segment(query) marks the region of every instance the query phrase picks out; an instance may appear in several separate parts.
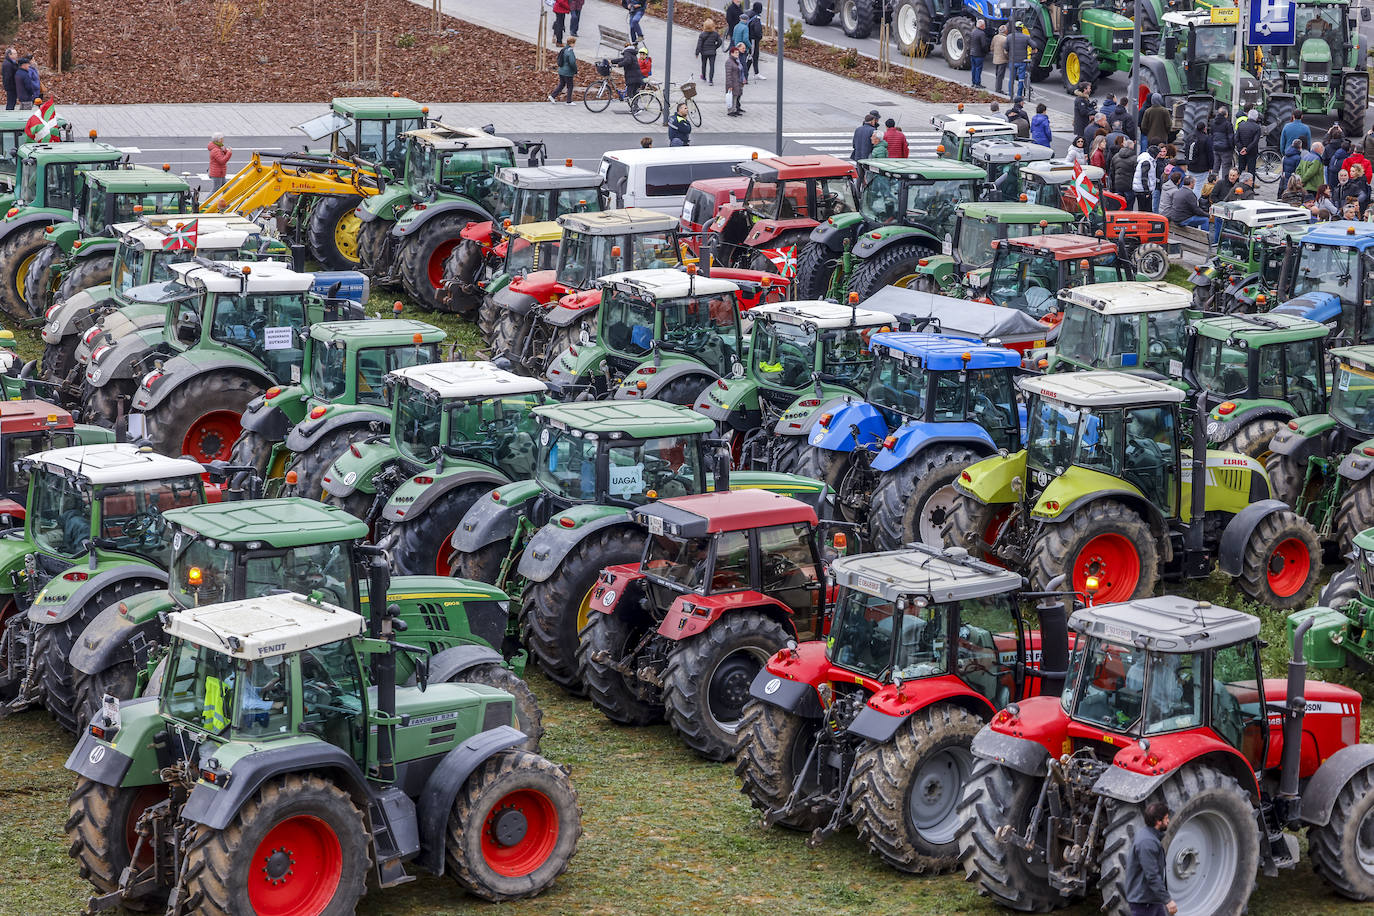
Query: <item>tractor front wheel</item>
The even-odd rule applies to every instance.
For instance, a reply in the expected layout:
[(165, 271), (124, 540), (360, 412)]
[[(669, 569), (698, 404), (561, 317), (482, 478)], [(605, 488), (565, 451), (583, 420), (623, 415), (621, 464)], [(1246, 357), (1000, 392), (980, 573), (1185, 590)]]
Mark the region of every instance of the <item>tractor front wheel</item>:
[(230, 459), (233, 444), (242, 431), (241, 418), (251, 400), (261, 392), (261, 386), (249, 378), (231, 373), (201, 374), (188, 379), (145, 414), (148, 436), (155, 451), (165, 455), (188, 455), (203, 464), (219, 459)]
[(1292, 506), (1297, 506), (1300, 499), (1304, 494), (1308, 462), (1305, 457), (1300, 458), (1291, 454), (1277, 454), (1271, 453), (1265, 462), (1265, 468), (1270, 480), (1273, 496)]
[(577, 794), (565, 771), (540, 755), (520, 750), (505, 750), (490, 757), (464, 782), (452, 807), (447, 826), (446, 861), (449, 872), (460, 885), (478, 897), (495, 902), (535, 896), (548, 888), (566, 870), (582, 832)]
[(78, 722), (89, 723), (102, 708), (103, 697), (108, 694), (119, 700), (134, 699), (136, 695), (137, 679), (140, 669), (132, 658), (113, 664), (91, 675), (74, 669), (71, 677), (76, 700), (76, 718)]
[(983, 723), (967, 711), (948, 703), (926, 708), (905, 720), (889, 742), (868, 744), (855, 758), (851, 795), (858, 837), (895, 869), (915, 873), (947, 872), (958, 865), (958, 836), (961, 826), (959, 800), (974, 763), (968, 748)]
[(862, 259), (856, 264), (849, 287), (851, 291), (857, 292), (861, 301), (865, 300), (887, 286), (907, 287), (913, 284), (917, 277), (915, 271), (920, 260), (934, 254), (933, 249), (927, 245), (909, 242), (892, 244), (872, 257)]
[(943, 531), (952, 519), (959, 495), (955, 485), (961, 471), (980, 457), (970, 449), (955, 445), (941, 446), (937, 445), (926, 449), (897, 468), (879, 475), (873, 495), (871, 522), (875, 550), (896, 549), (913, 540), (936, 547), (943, 543)]
[[(162, 784), (122, 788), (101, 784), (84, 777), (78, 777), (75, 788), (69, 797), (69, 817), (64, 827), (69, 840), (69, 855), (78, 861), (80, 875), (102, 894), (118, 891), (121, 874), (131, 863), (143, 869), (153, 864), (153, 850), (146, 845), (137, 862), (132, 862), (138, 839), (137, 822), (146, 809), (168, 798), (168, 788)], [(163, 887), (141, 897), (125, 897), (119, 902), (126, 910), (147, 911), (162, 908), (170, 888)]]
[(798, 7), (800, 15), (807, 24), (821, 26), (828, 25), (834, 17), (834, 0), (799, 0)]
[(1242, 571), (1238, 585), (1243, 593), (1268, 607), (1289, 610), (1303, 606), (1316, 587), (1321, 568), (1322, 551), (1314, 528), (1304, 519), (1287, 508), (1264, 517), (1251, 534), (1245, 548)]
[(80, 409), (81, 421), (112, 430), (119, 429), (129, 412), (133, 397), (137, 390), (137, 382), (132, 379), (109, 379), (100, 387), (92, 387), (87, 383), (83, 385), (84, 398)]
[(77, 262), (64, 276), (57, 289), (55, 296), (55, 301), (64, 301), (79, 292), (95, 286), (109, 284), (112, 277), (114, 258), (112, 254), (84, 258)]
[(1055, 577), (1064, 576), (1064, 587), (1087, 596), (1089, 577), (1097, 580), (1096, 603), (1117, 602), (1150, 595), (1158, 578), (1159, 559), (1156, 538), (1150, 527), (1134, 510), (1116, 500), (1100, 499), (1073, 513), (1071, 517), (1045, 526), (1043, 535), (1036, 541), (1030, 561), (1030, 578), (1036, 588), (1048, 588)]
[(1133, 265), (1137, 273), (1149, 280), (1160, 281), (1166, 276), (1169, 266), (1168, 253), (1162, 245), (1151, 242), (1137, 246), (1132, 257)]
[(414, 234), (402, 240), (398, 260), (399, 274), (406, 290), (426, 311), (455, 312), (466, 317), (476, 308), (478, 302), (470, 297), (455, 296), (450, 302), (443, 288), (444, 266), (449, 256), (461, 240), (461, 231), (472, 220), (469, 215), (454, 213), (435, 217), (421, 226)]
[(1100, 67), (1097, 51), (1087, 39), (1079, 37), (1066, 39), (1061, 47), (1061, 71), (1066, 91), (1074, 93), (1083, 82), (1095, 87), (1100, 76)]
[(942, 54), (947, 65), (953, 70), (968, 70), (971, 66), (970, 48), (972, 35), (975, 25), (972, 19), (965, 16), (956, 16), (947, 20), (941, 32), (939, 41)]
[(652, 724), (664, 719), (661, 691), (646, 681), (622, 673), (613, 666), (628, 658), (630, 664), (636, 663), (632, 653), (645, 634), (646, 627), (641, 617), (622, 608), (615, 614), (592, 612), (580, 635), (580, 642), (577, 650), (580, 676), (594, 705), (610, 720), (618, 725), (639, 726)]
[(486, 545), (470, 553), (455, 551), (450, 547), (449, 562), (452, 575), (459, 578), (470, 579), (490, 584), (497, 584), (501, 565), (509, 554), (512, 545), (508, 539), (502, 539)]
[(362, 224), (355, 211), (363, 198), (357, 195), (331, 195), (317, 199), (310, 211), (307, 235), (308, 246), (315, 259), (330, 270), (356, 270), (360, 265), (360, 232)]
[(1346, 72), (1343, 82), (1343, 104), (1339, 111), (1339, 123), (1349, 138), (1363, 135), (1369, 101), (1369, 76), (1365, 70)]
[(1338, 503), (1334, 517), (1335, 540), (1337, 544), (1348, 546), (1352, 544), (1354, 537), (1367, 528), (1374, 527), (1374, 474), (1350, 484)]
[[(359, 268), (374, 273), (374, 282), (381, 281), (375, 274), (380, 273), (378, 263), (383, 256), (387, 242), (387, 238), (395, 224), (391, 220), (375, 219), (361, 224), (358, 235)], [(381, 265), (386, 269), (394, 265)]]
[(799, 250), (797, 272), (793, 285), (798, 299), (820, 299), (825, 297), (829, 291), (833, 275), (840, 262), (840, 256), (823, 243), (809, 241)]
[[(742, 781), (741, 790), (750, 800), (754, 808), (766, 813), (786, 804), (816, 743), (820, 721), (802, 717), (758, 700), (749, 700), (737, 730), (738, 748), (735, 773)], [(783, 827), (808, 832), (826, 823), (831, 812), (816, 809), (819, 805), (798, 806), (794, 812), (775, 822)], [(803, 778), (799, 791), (809, 796), (818, 796), (821, 790), (813, 761), (807, 777)]]
[(542, 711), (528, 683), (504, 665), (492, 662), (462, 670), (450, 680), (457, 682), (478, 684), (497, 688), (511, 694), (514, 699), (514, 711), (518, 729), (529, 737), (521, 747), (532, 752), (538, 752), (545, 729), (542, 723)]
[(363, 817), (345, 790), (315, 774), (293, 773), (267, 782), (244, 804), (223, 831), (200, 825), (189, 845), (185, 870), (190, 910), (206, 916), (254, 916), (267, 913), (289, 916), (342, 916), (353, 913), (364, 891), (370, 863), (368, 836)]
[(57, 244), (48, 244), (29, 262), (24, 279), (26, 302), (31, 318), (43, 318), (52, 299), (52, 271), (54, 263), (60, 258), (61, 252)]
[(46, 343), (40, 363), (39, 378), (57, 384), (62, 384), (72, 373), (75, 363), (75, 354), (79, 338), (76, 334), (67, 334), (56, 344)]
[[(376, 497), (376, 493), (368, 493), (356, 489), (346, 496), (336, 496), (323, 491), (322, 488), (320, 501), (327, 505), (335, 506), (344, 510), (358, 519), (366, 521)], [(302, 491), (302, 495), (309, 495)]]
[(837, 0), (838, 12), (841, 28), (846, 36), (852, 38), (867, 38), (872, 32), (874, 25), (874, 0)]
[(28, 269), (32, 262), (47, 245), (44, 225), (30, 224), (9, 233), (0, 248), (0, 308), (12, 318), (23, 321), (34, 317), (29, 310), (26, 285)]
[(932, 19), (930, 9), (924, 0), (899, 0), (892, 11), (892, 34), (901, 54), (906, 57), (914, 57), (922, 44), (927, 41), (932, 27)]
[(285, 472), (294, 470), (297, 474), (296, 493), (312, 499), (320, 499), (323, 494), (323, 478), (332, 464), (349, 446), (351, 437), (367, 434), (365, 428), (350, 426), (327, 433), (311, 444), (307, 450), (288, 456)]
[(1318, 601), (1319, 605), (1339, 610), (1359, 596), (1361, 592), (1358, 563), (1351, 562), (1333, 575), (1320, 593)]
[(250, 465), (255, 468), (257, 475), (265, 481), (270, 478), (269, 467), (275, 442), (268, 439), (255, 430), (243, 429), (231, 448), (230, 465)]
[(944, 545), (964, 547), (976, 558), (985, 559), (991, 556), (1002, 529), (1011, 515), (1014, 506), (1007, 504), (985, 504), (956, 488), (953, 506), (948, 522), (941, 532)]
[(1309, 852), (1315, 872), (1338, 893), (1352, 900), (1363, 901), (1374, 900), (1374, 768), (1365, 767), (1351, 778), (1337, 796), (1327, 825), (1308, 828)]
[(1270, 443), (1274, 436), (1285, 427), (1284, 422), (1268, 416), (1245, 424), (1241, 428), (1231, 435), (1217, 442), (1215, 448), (1225, 451), (1239, 452), (1265, 465), (1270, 455)]
[(413, 516), (409, 515), (393, 522), (390, 531), (379, 545), (387, 554), (396, 575), (429, 575), (448, 576), (452, 574), (450, 540), (456, 527), (471, 506), (483, 495), (490, 492), (486, 483), (457, 487), (439, 496), (421, 513)]

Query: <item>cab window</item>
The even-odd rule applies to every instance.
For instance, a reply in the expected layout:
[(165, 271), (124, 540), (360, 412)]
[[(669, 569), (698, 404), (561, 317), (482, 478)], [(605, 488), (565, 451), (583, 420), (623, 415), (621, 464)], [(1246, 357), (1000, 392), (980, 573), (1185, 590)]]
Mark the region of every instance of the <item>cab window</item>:
[(711, 586), (711, 592), (731, 591), (750, 588), (751, 584), (749, 569), (749, 539), (747, 531), (730, 531), (721, 533), (716, 540), (716, 555)]
[(647, 354), (654, 339), (656, 310), (654, 302), (617, 292), (608, 304), (604, 304), (606, 345), (617, 352), (639, 356)]
[(1123, 475), (1127, 481), (1135, 485), (1154, 504), (1166, 508), (1166, 514), (1172, 516), (1176, 510), (1176, 486), (1178, 470), (1176, 447), (1177, 438), (1173, 410), (1167, 407), (1155, 406), (1137, 408), (1126, 411)]
[(45, 206), (61, 210), (71, 209), (74, 205), (74, 186), (73, 178), (76, 165), (72, 163), (56, 163), (46, 166), (46, 195)]
[(1256, 770), (1264, 763), (1267, 724), (1261, 682), (1257, 640), (1251, 640), (1213, 651), (1211, 679), (1211, 723), (1214, 731), (1224, 740), (1240, 751)]
[(296, 331), (305, 325), (305, 308), (303, 296), (296, 294), (263, 295), (222, 294), (217, 297), (212, 322), (211, 335), (213, 339), (245, 351), (263, 362), (271, 375), (278, 380), (288, 379), (290, 366), (299, 366), (302, 353)]
[(302, 704), (302, 728), (320, 735), (327, 742), (347, 752), (356, 759), (362, 749), (361, 730), (356, 727), (364, 711), (360, 667), (352, 646), (347, 640), (303, 651), (299, 657)]
[(1020, 630), (1011, 599), (1006, 594), (964, 602), (960, 607), (957, 656), (954, 669), (962, 680), (1000, 709), (1018, 696), (1014, 665), (1017, 658)]

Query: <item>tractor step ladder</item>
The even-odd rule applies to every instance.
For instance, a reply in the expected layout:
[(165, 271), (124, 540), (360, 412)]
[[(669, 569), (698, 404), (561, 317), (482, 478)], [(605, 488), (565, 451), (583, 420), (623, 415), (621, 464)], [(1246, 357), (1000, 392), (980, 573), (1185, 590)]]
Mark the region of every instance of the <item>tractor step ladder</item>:
[(414, 804), (401, 789), (393, 786), (379, 793), (369, 804), (379, 884), (384, 888), (415, 881), (415, 876), (405, 873), (404, 859), (414, 855), (420, 848), (417, 815)]

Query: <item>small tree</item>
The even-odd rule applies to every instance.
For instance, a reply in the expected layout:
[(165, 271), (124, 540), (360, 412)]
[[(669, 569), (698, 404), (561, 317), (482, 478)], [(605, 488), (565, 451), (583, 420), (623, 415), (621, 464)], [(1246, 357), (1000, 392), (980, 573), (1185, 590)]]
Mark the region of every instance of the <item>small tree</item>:
[(48, 60), (49, 66), (63, 71), (71, 69), (73, 57), (74, 24), (71, 0), (51, 0), (47, 12), (47, 28)]

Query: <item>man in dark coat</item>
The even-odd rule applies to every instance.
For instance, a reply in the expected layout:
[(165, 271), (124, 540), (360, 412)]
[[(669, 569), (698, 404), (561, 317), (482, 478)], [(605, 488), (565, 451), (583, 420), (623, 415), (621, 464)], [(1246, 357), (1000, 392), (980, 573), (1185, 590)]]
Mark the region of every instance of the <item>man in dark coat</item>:
[(1014, 99), (1006, 115), (1007, 119), (1016, 129), (1018, 139), (1029, 139), (1030, 133), (1030, 122), (1029, 115), (1025, 112), (1022, 99), (1018, 96)]
[(1179, 910), (1168, 890), (1166, 874), (1167, 869), (1166, 856), (1161, 840), (1168, 829), (1171, 814), (1164, 803), (1155, 801), (1146, 806), (1144, 813), (1145, 824), (1134, 833), (1125, 872), (1125, 898), (1132, 916), (1174, 916)]
[(1087, 83), (1080, 83), (1074, 93), (1073, 115), (1074, 119), (1074, 136), (1084, 136), (1086, 142), (1091, 143), (1090, 139), (1084, 133), (1089, 124), (1093, 122), (1096, 106), (1090, 97), (1091, 85)]
[(736, 26), (742, 17), (743, 11), (741, 3), (736, 0), (730, 0), (725, 7), (725, 17), (726, 29), (724, 33), (728, 41), (733, 34)]
[(1163, 105), (1159, 94), (1151, 95), (1149, 108), (1143, 113), (1140, 124), (1141, 130), (1150, 145), (1161, 146), (1168, 142), (1173, 123), (1171, 114)]
[[(1253, 171), (1259, 154), (1263, 130), (1257, 110), (1252, 109), (1235, 130), (1235, 144), (1238, 160), (1237, 164), (1240, 172)], [(1286, 146), (1280, 150), (1286, 150)]]
[(625, 48), (617, 62), (622, 69), (626, 85), (625, 92), (625, 97), (628, 102), (643, 87), (643, 75), (639, 65), (637, 47), (631, 42)]
[(1213, 166), (1217, 171), (1223, 173), (1230, 168), (1235, 147), (1235, 136), (1228, 110), (1225, 106), (1219, 106), (1210, 126), (1210, 137)]
[(1213, 169), (1213, 148), (1208, 123), (1204, 120), (1200, 120), (1195, 129), (1187, 147), (1187, 170), (1190, 175), (1199, 179)]
[(878, 110), (870, 110), (859, 127), (855, 129), (853, 136), (853, 144), (850, 158), (855, 161), (871, 157), (873, 145), (872, 136), (878, 126), (880, 116)]
[(1008, 36), (1007, 51), (1013, 77), (1008, 89), (1009, 94), (1014, 97), (1024, 97), (1026, 89), (1030, 46), (1030, 37), (1022, 31), (1020, 20), (1018, 20)]
[(6, 100), (5, 110), (15, 110), (17, 91), (15, 74), (18, 68), (18, 56), (15, 48), (9, 47), (5, 53), (3, 64), (0, 64), (0, 80), (3, 84)]
[(1133, 193), (1132, 185), (1137, 156), (1134, 146), (1134, 142), (1128, 138), (1124, 138), (1119, 150), (1114, 154), (1110, 163), (1111, 171), (1112, 187), (1115, 193), (1131, 200)]
[(982, 88), (981, 80), (985, 59), (990, 47), (990, 37), (986, 30), (986, 21), (980, 17), (977, 21), (969, 39), (968, 51), (970, 63), (971, 85), (976, 88)]

